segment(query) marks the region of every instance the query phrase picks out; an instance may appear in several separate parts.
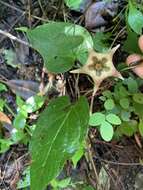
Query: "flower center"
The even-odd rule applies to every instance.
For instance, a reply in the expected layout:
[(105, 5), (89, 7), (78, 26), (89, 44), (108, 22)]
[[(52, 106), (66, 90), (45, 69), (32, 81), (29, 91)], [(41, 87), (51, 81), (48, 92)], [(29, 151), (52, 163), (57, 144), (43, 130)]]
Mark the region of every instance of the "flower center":
[(93, 56), (92, 59), (92, 63), (88, 66), (89, 70), (95, 70), (97, 76), (100, 76), (102, 71), (105, 70), (109, 70), (109, 67), (106, 66), (107, 61), (107, 57), (106, 59), (105, 57), (100, 60), (95, 56)]

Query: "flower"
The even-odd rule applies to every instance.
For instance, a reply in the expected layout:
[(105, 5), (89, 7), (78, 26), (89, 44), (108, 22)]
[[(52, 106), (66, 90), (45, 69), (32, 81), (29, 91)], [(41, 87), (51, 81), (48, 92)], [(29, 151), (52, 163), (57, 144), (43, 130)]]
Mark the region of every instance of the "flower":
[(95, 52), (92, 48), (89, 52), (89, 53), (86, 64), (82, 67), (78, 69), (70, 71), (72, 73), (81, 73), (89, 75), (92, 79), (94, 83), (96, 90), (97, 91), (101, 83), (104, 79), (112, 76), (115, 77), (122, 79), (123, 79), (122, 75), (118, 72), (114, 66), (112, 59), (115, 52), (119, 47), (121, 45), (117, 45), (117, 46), (109, 50), (108, 52), (104, 53), (99, 53)]

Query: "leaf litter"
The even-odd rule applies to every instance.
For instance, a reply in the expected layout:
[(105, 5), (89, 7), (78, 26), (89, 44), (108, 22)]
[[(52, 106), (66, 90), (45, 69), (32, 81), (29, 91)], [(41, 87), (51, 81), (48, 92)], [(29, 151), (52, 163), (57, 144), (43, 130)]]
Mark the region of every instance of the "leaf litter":
[[(142, 166), (138, 167), (133, 165), (128, 167), (117, 165), (120, 161), (120, 163), (136, 162), (136, 157), (140, 156), (139, 151), (133, 142), (126, 139), (122, 141), (119, 145), (110, 143), (105, 143), (96, 138), (94, 138), (96, 133), (94, 129), (91, 130), (92, 148), (93, 158), (97, 166), (97, 170), (99, 174), (104, 173), (105, 177), (105, 183), (102, 181), (99, 182), (106, 187), (111, 186), (111, 190), (120, 189), (132, 190), (134, 186), (133, 182), (136, 175), (136, 182), (135, 187), (140, 186), (140, 179), (137, 185), (138, 178), (137, 173), (142, 173)], [(16, 160), (9, 157), (8, 152), (0, 156), (0, 168), (3, 174), (2, 168), (5, 167), (5, 178), (2, 178), (3, 182), (0, 187), (9, 184), (8, 188), (16, 188), (16, 184), (20, 176), (18, 172), (19, 170), (23, 171), (25, 164), (21, 163), (19, 169), (15, 174), (14, 169), (18, 166), (13, 164)], [(18, 94), (25, 100), (34, 94), (37, 94), (39, 91), (39, 83), (37, 82), (27, 80), (23, 80), (21, 76), (18, 77), (21, 79), (16, 79), (11, 77), (9, 78), (13, 80), (3, 81), (14, 93)], [(60, 8), (59, 4), (55, 1), (48, 1), (49, 8), (46, 8), (45, 2), (41, 1), (43, 7), (39, 7), (38, 1), (34, 0), (35, 3), (31, 5), (31, 14), (35, 15), (42, 19), (46, 18), (44, 14), (41, 10), (43, 8), (47, 9), (48, 14), (49, 12), (48, 19), (51, 20), (58, 20), (63, 19), (63, 15), (65, 16), (64, 19), (66, 19), (65, 13)], [(67, 166), (64, 171), (64, 176), (67, 176), (67, 173), (72, 172), (72, 178), (81, 179), (82, 181), (86, 181), (86, 183), (90, 184), (94, 187), (93, 171), (88, 168), (90, 168), (87, 162), (83, 159), (78, 165), (78, 169), (72, 170)], [(28, 27), (35, 26), (35, 23), (39, 23), (39, 20), (37, 20), (30, 14), (27, 20), (27, 15), (22, 19), (18, 21), (16, 17), (21, 16), (14, 10), (9, 8), (9, 12), (10, 16), (7, 16), (7, 9), (3, 5), (1, 8), (3, 9), (0, 14), (3, 23), (8, 23), (13, 30), (12, 21), (16, 20), (18, 26), (23, 26), (23, 22)], [(110, 24), (111, 22), (107, 19), (106, 21), (107, 16), (102, 15), (102, 10), (100, 13), (98, 10), (98, 15), (99, 21), (96, 20), (95, 25), (90, 26), (98, 29), (98, 25), (108, 25), (108, 20)], [(19, 144), (8, 151), (17, 157), (25, 154), (25, 150), (26, 148)], [(22, 12), (21, 6), (23, 9), (29, 5), (25, 2), (27, 1), (19, 0), (16, 2), (12, 0), (12, 6), (21, 10)], [(78, 18), (76, 12), (72, 13), (66, 12), (69, 16), (68, 19), (74, 20), (74, 18)], [(12, 45), (6, 39), (2, 45), (7, 48), (7, 43), (10, 49)], [(9, 180), (10, 173), (18, 177), (13, 180)], [(112, 179), (109, 186), (108, 181), (106, 186), (106, 181), (111, 177)], [(106, 12), (110, 18), (115, 17), (108, 13), (108, 9), (104, 12)], [(21, 52), (22, 60), (24, 60), (22, 55), (26, 52), (24, 49)], [(59, 13), (55, 13), (56, 5), (59, 9)], [(81, 81), (86, 82), (84, 77), (81, 76)], [(5, 18), (3, 17), (3, 13), (6, 13)], [(100, 73), (100, 68), (97, 74), (98, 76)], [(0, 25), (3, 29), (2, 22)], [(11, 2), (8, 0), (8, 5)], [(86, 63), (85, 58), (83, 63)], [(10, 73), (11, 68), (8, 68)], [(47, 82), (46, 76), (44, 79)], [(13, 162), (10, 165), (9, 161)], [(95, 11), (97, 13), (97, 7)], [(102, 22), (99, 22), (101, 18)], [(6, 168), (6, 162), (8, 163)], [(5, 24), (5, 29), (7, 29)], [(18, 152), (19, 148), (21, 150)], [(42, 67), (42, 64), (39, 66)], [(14, 182), (14, 185), (11, 183)], [(116, 14), (116, 12), (112, 11)], [(25, 163), (29, 163), (28, 161)], [(115, 179), (115, 183), (113, 183)]]

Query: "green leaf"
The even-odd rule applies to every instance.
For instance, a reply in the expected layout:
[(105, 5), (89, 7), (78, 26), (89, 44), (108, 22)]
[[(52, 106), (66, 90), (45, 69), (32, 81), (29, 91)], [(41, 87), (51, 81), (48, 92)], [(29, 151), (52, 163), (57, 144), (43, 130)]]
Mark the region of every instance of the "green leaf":
[(105, 109), (108, 110), (112, 110), (115, 106), (114, 100), (110, 98), (111, 99), (107, 99), (104, 104)]
[(133, 31), (137, 33), (138, 34), (142, 34), (143, 22), (143, 14), (138, 10), (137, 9), (133, 3), (132, 4), (131, 0), (129, 2), (129, 9), (128, 22)]
[(44, 60), (45, 65), (49, 72), (50, 71), (56, 73), (65, 72), (69, 70), (73, 65), (76, 59), (80, 60), (87, 52), (89, 48), (92, 48), (93, 44), (92, 39), (90, 35), (87, 30), (80, 26), (68, 23), (60, 22), (50, 23), (39, 26), (32, 30), (27, 30), (27, 35), (33, 48), (34, 48), (40, 53)]
[(3, 153), (7, 151), (10, 147), (11, 144), (12, 146), (13, 142), (9, 139), (0, 139), (0, 153)]
[(106, 115), (106, 120), (112, 124), (115, 125), (120, 125), (121, 124), (121, 120), (120, 120), (119, 116), (118, 116), (114, 114), (110, 113), (111, 114)]
[(22, 108), (27, 110), (27, 113), (31, 113), (36, 111), (37, 110), (41, 108), (44, 102), (44, 98), (45, 99), (43, 96), (35, 95), (36, 96), (32, 96), (26, 100), (26, 102), (22, 107)]
[(116, 115), (120, 114), (120, 113), (122, 109), (117, 103), (114, 108), (110, 111), (108, 112), (111, 113), (112, 113)]
[(87, 100), (82, 96), (75, 105), (71, 104), (68, 98), (63, 96), (51, 101), (46, 109), (41, 114), (38, 120), (36, 129), (35, 130), (30, 144), (32, 157), (31, 174), (31, 190), (43, 190), (50, 181), (56, 177), (57, 177), (63, 166), (66, 160), (71, 158), (78, 149), (86, 136), (89, 118), (89, 108)]
[(112, 92), (108, 90), (106, 90), (102, 93), (103, 95), (104, 96), (108, 98), (111, 98), (112, 96)]
[(18, 130), (14, 128), (11, 133), (11, 140), (14, 141), (12, 142), (16, 144), (17, 143), (23, 139), (26, 139), (26, 136), (22, 130)]
[(136, 103), (143, 104), (143, 93), (137, 93), (133, 95), (133, 99)]
[(123, 85), (122, 83), (117, 83), (117, 84), (114, 89), (114, 96), (116, 101), (117, 99), (117, 101), (121, 99), (121, 98), (128, 97), (129, 96), (129, 92), (127, 90)]
[(113, 135), (114, 131), (113, 133), (113, 128), (111, 124), (105, 121), (101, 124), (100, 129), (100, 133), (102, 137), (105, 141), (110, 141), (112, 139)]
[(7, 91), (7, 88), (4, 84), (0, 83), (0, 92), (3, 91)]
[(106, 33), (106, 34), (102, 32), (95, 32), (97, 33), (93, 36), (94, 48), (94, 49), (100, 52), (106, 52), (110, 47), (110, 46), (109, 42), (108, 42), (111, 36), (111, 34), (110, 33)]
[(133, 120), (128, 121), (130, 122), (123, 122), (118, 129), (119, 129), (120, 133), (129, 137), (131, 137), (134, 133), (135, 135), (135, 133), (137, 130), (137, 121)]
[[(141, 53), (141, 52), (138, 46), (138, 35), (134, 32), (128, 27), (127, 30), (127, 39), (124, 41), (123, 50), (129, 53)], [(132, 45), (133, 43), (131, 42), (134, 42), (134, 45)]]
[(83, 190), (96, 190), (96, 189), (88, 185), (89, 186), (83, 187)]
[(143, 119), (143, 105), (135, 102), (133, 102), (133, 106), (135, 111), (134, 112), (135, 114), (139, 116), (139, 117)]
[(77, 10), (79, 9), (81, 4), (83, 1), (84, 0), (64, 0), (66, 4), (70, 9)]
[(26, 27), (17, 27), (19, 28), (15, 28), (15, 30), (25, 32), (27, 32), (28, 28)]
[(24, 128), (26, 124), (26, 119), (25, 115), (22, 114), (24, 113), (19, 112), (16, 116), (13, 123), (14, 127), (19, 130), (20, 129), (24, 129)]
[(99, 99), (103, 101), (106, 101), (106, 97), (104, 96), (100, 96)]
[(122, 108), (127, 109), (129, 108), (129, 105), (130, 103), (128, 98), (121, 98), (120, 101), (119, 101)]
[(84, 154), (84, 148), (83, 143), (82, 143), (79, 148), (74, 155), (73, 154), (72, 160), (74, 167), (75, 169), (76, 167), (78, 162), (82, 157)]
[(0, 111), (4, 112), (3, 111), (4, 106), (6, 102), (6, 101), (2, 99), (0, 99)]
[(89, 121), (89, 125), (93, 126), (97, 126), (102, 124), (103, 121), (105, 121), (105, 115), (99, 112), (95, 112), (97, 113), (93, 113), (90, 117)]
[(24, 171), (22, 174), (22, 176), (25, 176), (21, 179), (20, 179), (17, 185), (17, 189), (23, 189), (29, 186), (30, 186), (30, 167), (28, 166)]
[(125, 78), (124, 82), (128, 87), (129, 92), (133, 94), (133, 93), (137, 93), (138, 89), (138, 86), (137, 81), (130, 77), (126, 79)]
[(55, 179), (51, 181), (51, 186), (55, 189), (61, 189), (65, 188), (69, 186), (71, 182), (71, 178), (67, 178), (65, 179), (59, 180)]
[(120, 98), (123, 97), (128, 97), (129, 93), (125, 87), (123, 86), (121, 85), (123, 84), (119, 85), (119, 92)]
[(139, 130), (141, 136), (143, 137), (143, 121), (141, 120), (138, 126)]
[(121, 113), (121, 119), (124, 121), (129, 121), (131, 116), (131, 113), (128, 111), (122, 110)]
[(17, 106), (21, 109), (22, 107), (25, 103), (25, 102), (20, 96), (16, 96), (16, 102)]
[(16, 53), (12, 50), (11, 49), (7, 50), (7, 49), (3, 51), (5, 52), (3, 52), (5, 56), (6, 62), (6, 64), (11, 66), (11, 67), (15, 68), (19, 67), (20, 64), (18, 62)]

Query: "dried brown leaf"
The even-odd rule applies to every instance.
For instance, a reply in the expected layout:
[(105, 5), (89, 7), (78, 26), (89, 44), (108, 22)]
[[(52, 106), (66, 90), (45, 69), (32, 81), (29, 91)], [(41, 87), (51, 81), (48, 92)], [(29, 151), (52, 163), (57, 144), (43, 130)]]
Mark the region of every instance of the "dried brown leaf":
[(3, 83), (7, 84), (10, 87), (13, 92), (21, 97), (26, 100), (27, 99), (32, 96), (36, 95), (39, 91), (39, 84), (38, 82), (23, 80), (10, 80)]
[(11, 124), (11, 121), (8, 116), (4, 113), (0, 111), (0, 122), (4, 123), (2, 122), (6, 123)]
[(110, 20), (105, 19), (105, 17), (113, 18), (117, 13), (118, 8), (118, 4), (117, 3), (109, 2), (96, 2), (92, 4), (87, 10), (85, 16), (85, 24), (87, 28), (91, 29), (103, 26), (105, 26)]

